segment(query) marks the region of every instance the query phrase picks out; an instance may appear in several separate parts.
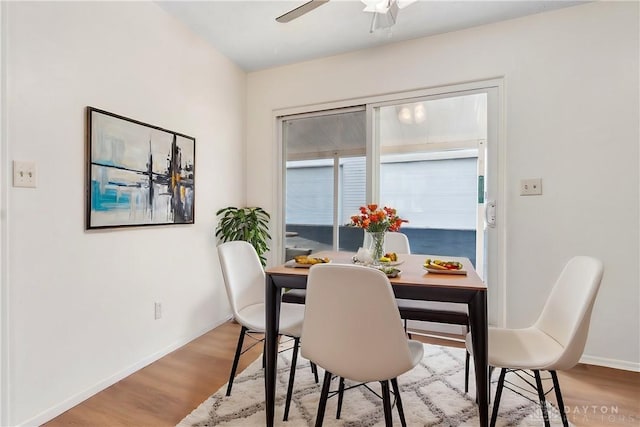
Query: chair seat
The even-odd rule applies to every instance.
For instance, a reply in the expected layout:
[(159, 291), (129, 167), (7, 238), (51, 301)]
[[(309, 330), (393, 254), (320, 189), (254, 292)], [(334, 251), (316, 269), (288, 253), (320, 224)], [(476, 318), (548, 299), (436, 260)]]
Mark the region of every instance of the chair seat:
[(402, 319), (435, 322), (440, 323), (464, 325), (468, 325), (468, 309), (466, 304), (458, 303), (451, 303), (432, 301), (424, 301), (404, 299), (396, 299), (400, 314)]
[[(288, 304), (282, 303), (280, 310), (280, 316), (279, 333), (285, 335), (293, 337), (301, 337), (302, 327), (305, 307), (297, 304)], [(248, 306), (239, 311), (236, 320), (251, 331), (260, 332), (264, 332), (265, 316), (265, 305), (261, 303)]]
[[(512, 329), (496, 328), (488, 327), (488, 341), (490, 348), (488, 361), (490, 366), (501, 367), (512, 369), (555, 370), (554, 364), (565, 349), (558, 342), (548, 335), (536, 328)], [(468, 351), (472, 353), (471, 336), (467, 333), (466, 344)]]
[(305, 304), (306, 298), (306, 289), (291, 289), (283, 294), (281, 299), (283, 303)]
[[(376, 366), (367, 367), (367, 361), (363, 360), (358, 369), (354, 370), (353, 368), (345, 370), (337, 369), (332, 373), (338, 376), (362, 383), (365, 383), (388, 380), (394, 378), (408, 371), (412, 367), (417, 366), (422, 359), (424, 354), (424, 346), (421, 342), (413, 340), (407, 340), (410, 354), (409, 358), (410, 366), (409, 364), (402, 369), (393, 368), (389, 366), (382, 367)], [(381, 348), (379, 352), (394, 351), (391, 349), (385, 349)], [(304, 343), (301, 345), (304, 347)]]

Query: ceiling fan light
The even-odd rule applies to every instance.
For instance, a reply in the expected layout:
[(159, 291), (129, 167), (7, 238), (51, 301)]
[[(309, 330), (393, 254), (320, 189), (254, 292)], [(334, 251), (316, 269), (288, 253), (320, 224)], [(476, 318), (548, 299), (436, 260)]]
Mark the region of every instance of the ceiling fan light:
[(395, 25), (398, 11), (398, 6), (396, 0), (390, 0), (388, 9), (386, 13), (380, 13), (376, 12), (373, 16), (370, 32), (374, 32), (376, 30), (384, 28), (389, 28)]
[(425, 104), (422, 102), (416, 102), (418, 103), (404, 104), (396, 106), (397, 118), (399, 122), (408, 125), (420, 124), (426, 121), (427, 116)]
[(395, 0), (360, 0), (367, 6), (362, 10), (366, 12), (379, 13), (387, 13), (390, 7), (392, 2), (395, 2)]
[(411, 109), (407, 106), (406, 105), (401, 107), (400, 108), (398, 112), (398, 120), (402, 123), (407, 124), (411, 124), (413, 123), (413, 119)]
[(380, 2), (376, 5), (376, 12), (384, 14), (388, 12), (390, 8), (390, 2), (384, 1)]
[(421, 123), (425, 121), (426, 117), (426, 111), (425, 107), (423, 103), (419, 103), (414, 105), (414, 119), (415, 123)]

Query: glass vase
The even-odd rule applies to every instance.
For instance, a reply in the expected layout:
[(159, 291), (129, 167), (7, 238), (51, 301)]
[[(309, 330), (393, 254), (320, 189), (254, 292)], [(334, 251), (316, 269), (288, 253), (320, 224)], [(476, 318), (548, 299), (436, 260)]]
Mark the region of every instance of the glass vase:
[(384, 256), (385, 252), (385, 232), (368, 232), (368, 230), (365, 234), (365, 246), (369, 251), (373, 260), (372, 263), (374, 265), (380, 265), (380, 258)]

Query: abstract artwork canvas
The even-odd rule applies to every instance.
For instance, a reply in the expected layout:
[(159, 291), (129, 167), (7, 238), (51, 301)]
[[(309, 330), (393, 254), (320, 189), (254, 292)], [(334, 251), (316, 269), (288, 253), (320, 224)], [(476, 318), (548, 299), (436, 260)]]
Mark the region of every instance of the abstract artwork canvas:
[(88, 124), (87, 149), (86, 229), (151, 225), (194, 224), (195, 178), (195, 138), (91, 107), (87, 107)]

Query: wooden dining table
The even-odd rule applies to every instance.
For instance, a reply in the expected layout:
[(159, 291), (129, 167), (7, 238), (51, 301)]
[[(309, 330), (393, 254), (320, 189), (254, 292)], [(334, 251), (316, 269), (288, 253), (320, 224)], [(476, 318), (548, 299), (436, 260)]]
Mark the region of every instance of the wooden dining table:
[[(400, 275), (390, 280), (396, 298), (432, 301), (467, 303), (469, 312), (470, 330), (472, 339), (479, 417), (481, 426), (488, 426), (489, 379), (488, 372), (487, 330), (488, 326), (487, 315), (487, 286), (479, 277), (469, 259), (465, 258), (433, 255), (398, 255)], [(279, 316), (282, 289), (287, 288), (305, 289), (309, 268), (297, 268), (290, 262), (266, 270), (266, 290), (265, 379), (266, 426), (274, 426), (275, 406)], [(431, 273), (425, 270), (423, 264), (427, 258), (453, 260), (461, 263), (467, 275)], [(332, 263), (353, 264), (353, 252), (332, 252), (326, 251), (310, 255), (317, 257), (329, 258)]]

